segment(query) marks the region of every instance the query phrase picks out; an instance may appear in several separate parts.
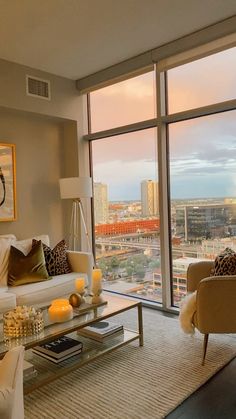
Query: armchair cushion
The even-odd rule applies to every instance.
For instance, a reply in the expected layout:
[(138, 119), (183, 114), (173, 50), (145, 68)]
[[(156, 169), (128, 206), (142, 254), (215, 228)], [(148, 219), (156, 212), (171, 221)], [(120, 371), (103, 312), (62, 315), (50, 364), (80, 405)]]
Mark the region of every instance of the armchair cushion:
[(209, 277), (201, 280), (197, 291), (197, 300), (196, 315), (194, 319), (194, 323), (201, 333), (207, 334), (208, 333), (236, 333), (236, 310), (235, 306), (236, 286), (236, 276), (219, 276), (217, 277)]
[(0, 418), (3, 419), (9, 419), (12, 417), (11, 412), (12, 412), (13, 396), (13, 390), (14, 389), (5, 387), (0, 387)]
[(202, 279), (210, 276), (211, 272), (214, 267), (214, 261), (211, 261), (208, 260), (204, 261), (197, 261), (194, 263), (190, 263), (187, 270), (187, 291), (190, 292), (194, 292), (197, 288), (199, 283)]
[(8, 352), (0, 363), (0, 419), (23, 419), (24, 417), (23, 387), (23, 370), (24, 348), (23, 346), (19, 346), (14, 348)]

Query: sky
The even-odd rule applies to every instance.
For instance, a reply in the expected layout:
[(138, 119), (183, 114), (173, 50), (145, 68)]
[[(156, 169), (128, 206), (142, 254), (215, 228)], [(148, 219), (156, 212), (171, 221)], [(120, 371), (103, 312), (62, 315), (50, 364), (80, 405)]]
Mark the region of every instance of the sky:
[[(171, 198), (175, 199), (227, 197), (236, 197), (236, 110), (231, 111), (169, 125), (170, 174)], [(93, 163), (94, 181), (108, 184), (109, 201), (140, 200), (141, 190), (140, 184), (142, 180), (149, 179), (158, 180), (157, 155), (157, 137), (156, 128), (145, 130), (95, 141), (93, 143)], [(236, 48), (231, 49), (173, 69), (168, 72), (168, 92), (169, 112), (172, 113), (236, 98)], [(98, 90), (91, 94), (92, 132), (94, 132), (148, 119), (155, 117), (155, 86), (154, 73), (153, 72)]]

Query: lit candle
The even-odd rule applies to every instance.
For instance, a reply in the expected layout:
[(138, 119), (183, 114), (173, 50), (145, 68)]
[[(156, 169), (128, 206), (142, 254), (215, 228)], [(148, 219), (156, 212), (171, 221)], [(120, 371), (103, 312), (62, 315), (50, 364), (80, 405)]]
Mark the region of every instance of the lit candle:
[(96, 294), (102, 289), (102, 273), (101, 269), (93, 269), (92, 276), (92, 291), (95, 295)]
[(55, 322), (64, 322), (72, 319), (73, 317), (73, 309), (68, 300), (66, 299), (58, 299), (52, 301), (51, 305), (48, 310), (49, 317), (50, 321)]
[(80, 294), (84, 293), (85, 285), (85, 279), (83, 278), (77, 278), (75, 281), (75, 287), (78, 293)]

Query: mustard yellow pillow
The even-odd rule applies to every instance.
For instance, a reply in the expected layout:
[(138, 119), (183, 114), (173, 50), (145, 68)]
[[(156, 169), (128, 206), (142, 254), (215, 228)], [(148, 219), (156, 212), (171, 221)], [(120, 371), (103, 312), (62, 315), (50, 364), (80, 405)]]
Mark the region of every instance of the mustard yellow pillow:
[(43, 281), (51, 279), (48, 274), (46, 267), (42, 243), (38, 242), (30, 251), (26, 256), (18, 249), (11, 245), (9, 259), (8, 282), (8, 286), (15, 286)]

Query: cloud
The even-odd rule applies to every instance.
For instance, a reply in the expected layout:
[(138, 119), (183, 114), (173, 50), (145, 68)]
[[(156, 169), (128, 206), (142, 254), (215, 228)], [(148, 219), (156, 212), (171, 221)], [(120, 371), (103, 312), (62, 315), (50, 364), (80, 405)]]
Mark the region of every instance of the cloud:
[(236, 94), (235, 73), (235, 56), (236, 48), (231, 48), (231, 49), (215, 54), (209, 56), (175, 68), (168, 71), (168, 83), (169, 97), (170, 113), (173, 113), (188, 109), (191, 109), (207, 105), (232, 99), (235, 99)]
[[(169, 124), (169, 143), (171, 183), (171, 192), (172, 196), (186, 197), (203, 196), (207, 197), (236, 195), (236, 122), (236, 111), (230, 111)], [(109, 184), (110, 199), (137, 199), (140, 195), (140, 183), (144, 178), (157, 178), (157, 132), (154, 128), (94, 141), (92, 144), (94, 173), (95, 179)], [(169, 91), (172, 91), (172, 99), (179, 108), (187, 109), (235, 98), (236, 89), (234, 65), (236, 48), (173, 69), (169, 73)], [(91, 94), (92, 118), (93, 131), (107, 129), (151, 118), (155, 116), (155, 105), (153, 73), (151, 72), (97, 91)]]
[(93, 160), (94, 166), (101, 163), (107, 164), (109, 162), (119, 160), (122, 162), (130, 162), (148, 160), (152, 161), (156, 160), (157, 152), (157, 144), (156, 129), (151, 128), (136, 132), (127, 134), (120, 135), (100, 140), (97, 140), (92, 143)]
[(92, 112), (91, 113), (92, 131), (95, 132), (145, 120), (154, 118), (156, 113), (156, 104), (154, 82), (154, 72), (150, 72), (140, 76), (109, 86), (91, 93), (90, 99)]

